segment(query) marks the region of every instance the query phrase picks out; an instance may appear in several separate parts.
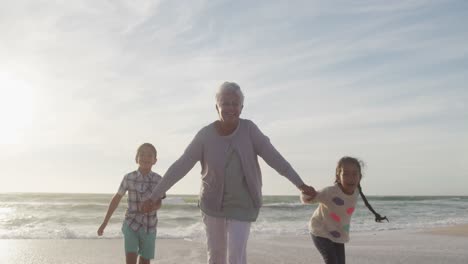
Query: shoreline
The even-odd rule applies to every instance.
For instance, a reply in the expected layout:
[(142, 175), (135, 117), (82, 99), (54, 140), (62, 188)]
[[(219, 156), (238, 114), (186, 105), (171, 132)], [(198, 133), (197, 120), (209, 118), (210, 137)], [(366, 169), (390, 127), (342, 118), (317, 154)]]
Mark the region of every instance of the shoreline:
[[(423, 230), (408, 231), (402, 230), (362, 232), (352, 233), (350, 242), (346, 244), (347, 262), (352, 263), (368, 264), (417, 263), (437, 264), (442, 263), (464, 264), (468, 263), (468, 224)], [(0, 239), (0, 263), (28, 263), (43, 264), (66, 263), (75, 264), (124, 263), (123, 239), (111, 239), (102, 238), (98, 239)], [(280, 235), (267, 238), (253, 236), (249, 239), (248, 250), (248, 263), (257, 264), (282, 263), (286, 264), (293, 263), (303, 264), (322, 263), (320, 255), (307, 235), (290, 236)], [(206, 245), (202, 239), (191, 240), (166, 238), (156, 240), (156, 258), (151, 263), (165, 264), (185, 262), (193, 264), (206, 263)]]
[(468, 224), (457, 224), (455, 225), (445, 226), (443, 227), (431, 228), (432, 229), (421, 231), (427, 233), (434, 235), (451, 236), (464, 237), (468, 237)]

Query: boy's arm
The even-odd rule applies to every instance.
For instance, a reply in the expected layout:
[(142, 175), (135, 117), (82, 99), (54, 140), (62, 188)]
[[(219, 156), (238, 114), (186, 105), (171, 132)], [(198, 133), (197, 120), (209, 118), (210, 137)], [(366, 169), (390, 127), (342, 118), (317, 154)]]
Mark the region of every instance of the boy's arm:
[(102, 236), (105, 228), (107, 226), (108, 222), (110, 219), (115, 210), (118, 206), (123, 196), (124, 195), (116, 194), (114, 195), (109, 205), (105, 218), (102, 223), (97, 232), (98, 236)]

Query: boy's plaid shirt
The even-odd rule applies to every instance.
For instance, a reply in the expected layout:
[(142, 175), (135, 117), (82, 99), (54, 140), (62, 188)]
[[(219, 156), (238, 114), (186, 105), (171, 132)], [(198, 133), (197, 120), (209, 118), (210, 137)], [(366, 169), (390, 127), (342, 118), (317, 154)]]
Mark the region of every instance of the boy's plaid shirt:
[(151, 171), (148, 175), (144, 176), (137, 170), (129, 173), (125, 175), (117, 193), (123, 196), (128, 190), (128, 195), (127, 199), (128, 205), (125, 217), (125, 221), (132, 230), (137, 231), (143, 227), (148, 234), (150, 232), (155, 233), (158, 220), (156, 210), (149, 213), (138, 212), (142, 202), (150, 198), (152, 191), (162, 178), (159, 174)]

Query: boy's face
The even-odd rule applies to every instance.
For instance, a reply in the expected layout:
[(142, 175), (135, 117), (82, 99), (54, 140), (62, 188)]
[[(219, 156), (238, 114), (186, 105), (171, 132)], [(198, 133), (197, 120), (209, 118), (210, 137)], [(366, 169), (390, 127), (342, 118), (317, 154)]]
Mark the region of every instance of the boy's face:
[(139, 165), (140, 169), (147, 169), (145, 170), (151, 169), (154, 164), (156, 163), (157, 159), (152, 149), (148, 147), (143, 147), (138, 154), (137, 158), (137, 162)]

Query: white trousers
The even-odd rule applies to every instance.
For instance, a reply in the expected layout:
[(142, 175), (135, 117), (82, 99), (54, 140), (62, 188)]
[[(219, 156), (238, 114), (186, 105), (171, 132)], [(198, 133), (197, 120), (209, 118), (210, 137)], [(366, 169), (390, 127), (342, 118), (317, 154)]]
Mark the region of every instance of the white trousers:
[[(230, 219), (209, 216), (203, 213), (203, 221), (205, 225), (205, 229), (207, 238), (207, 250), (208, 264), (247, 264), (246, 248), (250, 230), (251, 223), (247, 222)], [(226, 262), (228, 254), (228, 262)]]

